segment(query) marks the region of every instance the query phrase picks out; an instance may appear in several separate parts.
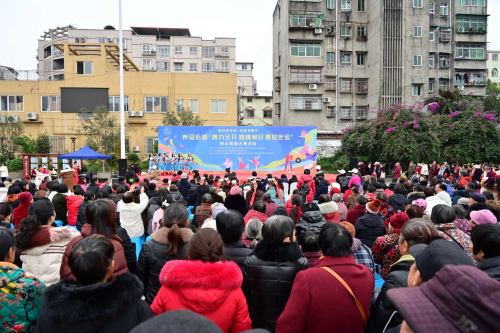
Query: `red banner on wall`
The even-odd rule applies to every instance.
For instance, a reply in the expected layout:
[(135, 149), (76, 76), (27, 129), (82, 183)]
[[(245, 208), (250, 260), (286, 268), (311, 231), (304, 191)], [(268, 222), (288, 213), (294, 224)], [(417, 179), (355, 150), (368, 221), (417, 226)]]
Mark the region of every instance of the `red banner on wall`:
[(30, 176), (30, 163), (29, 156), (24, 155), (23, 158), (23, 176)]

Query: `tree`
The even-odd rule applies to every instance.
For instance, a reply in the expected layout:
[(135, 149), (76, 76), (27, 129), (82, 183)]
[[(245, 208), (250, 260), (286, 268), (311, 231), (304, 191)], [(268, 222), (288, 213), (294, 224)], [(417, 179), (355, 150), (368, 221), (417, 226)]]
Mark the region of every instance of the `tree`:
[[(4, 123), (0, 123), (0, 155), (5, 158), (5, 161), (14, 158), (14, 153), (18, 151), (19, 145), (19, 139), (24, 133), (24, 127), (21, 122), (13, 123), (6, 122)], [(7, 119), (8, 114), (4, 114), (4, 119)]]
[(35, 145), (35, 149), (36, 153), (41, 154), (49, 154), (51, 150), (51, 146), (49, 136), (46, 134), (39, 134), (36, 140)]
[(35, 140), (31, 138), (31, 134), (29, 137), (24, 135), (18, 138), (19, 147), (20, 146), (22, 150), (22, 153), (27, 154), (34, 154), (35, 152)]
[[(164, 114), (162, 121), (163, 126), (203, 126), (206, 120), (202, 118), (198, 115), (196, 115), (188, 108), (181, 107), (177, 106), (177, 111), (170, 111)], [(157, 128), (153, 128), (153, 130), (157, 131)]]

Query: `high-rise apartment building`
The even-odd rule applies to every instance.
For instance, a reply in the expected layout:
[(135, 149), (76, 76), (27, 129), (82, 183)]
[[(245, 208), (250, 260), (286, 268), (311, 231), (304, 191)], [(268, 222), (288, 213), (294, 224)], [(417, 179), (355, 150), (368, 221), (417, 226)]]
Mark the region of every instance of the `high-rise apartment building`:
[(375, 109), (397, 103), (414, 103), (441, 88), (459, 89), (465, 93), (484, 94), (487, 79), (486, 60), (487, 0), (278, 0), (273, 16), (274, 26), (273, 61), (274, 71), (274, 125), (316, 125), (320, 131), (338, 132), (344, 128), (365, 120), (370, 116), (369, 109)]

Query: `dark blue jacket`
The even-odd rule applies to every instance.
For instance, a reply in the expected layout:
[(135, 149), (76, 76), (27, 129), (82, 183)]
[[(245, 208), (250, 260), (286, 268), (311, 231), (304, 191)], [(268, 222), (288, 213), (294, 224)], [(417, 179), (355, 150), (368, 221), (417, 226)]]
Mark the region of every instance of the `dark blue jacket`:
[(452, 200), (452, 205), (456, 205), (457, 204), (459, 199), (465, 196), (465, 190), (458, 190), (453, 192), (453, 196), (451, 196)]
[(189, 190), (191, 187), (191, 185), (187, 179), (181, 179), (177, 184), (179, 191), (182, 195), (185, 201), (188, 201), (189, 197)]
[(328, 194), (328, 191), (329, 183), (327, 180), (323, 180), (317, 187), (316, 192), (314, 196), (314, 198), (316, 201), (321, 194)]

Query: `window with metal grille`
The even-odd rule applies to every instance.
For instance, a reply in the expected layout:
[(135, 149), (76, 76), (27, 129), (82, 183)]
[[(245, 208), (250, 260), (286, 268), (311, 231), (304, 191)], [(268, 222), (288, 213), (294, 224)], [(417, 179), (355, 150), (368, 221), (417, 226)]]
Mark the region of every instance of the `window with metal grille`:
[(143, 43), (145, 44), (142, 44), (142, 54), (151, 54), (151, 44), (147, 43)]
[(346, 78), (342, 78), (341, 81), (341, 91), (339, 92), (346, 93), (351, 93), (353, 90), (353, 84), (352, 79)]
[(221, 56), (229, 56), (229, 46), (221, 46), (220, 48), (220, 52)]
[(183, 63), (174, 63), (174, 66), (175, 72), (182, 72), (183, 70)]
[(334, 106), (327, 106), (326, 112), (326, 116), (329, 118), (335, 118), (336, 116), (336, 107)]
[(357, 88), (356, 92), (359, 93), (368, 93), (368, 79), (357, 79)]
[(151, 70), (152, 68), (151, 63), (152, 65), (152, 63), (151, 59), (142, 59), (142, 69), (145, 70)]
[(457, 58), (474, 59), (484, 59), (484, 45), (478, 44), (457, 44), (455, 54), (456, 59)]
[(323, 69), (299, 68), (290, 68), (290, 83), (323, 83)]
[(351, 120), (352, 118), (351, 114), (352, 108), (350, 107), (341, 107), (341, 113), (340, 118), (343, 119), (347, 119)]
[(178, 55), (182, 55), (182, 46), (175, 46), (175, 54)]
[(220, 62), (220, 71), (223, 72), (229, 72), (229, 61), (224, 61)]
[(171, 63), (169, 62), (158, 62), (157, 60), (156, 65), (156, 71), (159, 72), (171, 72)]
[(322, 110), (322, 97), (320, 96), (309, 96), (291, 95), (290, 100), (290, 108), (293, 110), (319, 111)]
[(321, 55), (321, 43), (319, 42), (292, 42), (291, 45), (291, 56), (308, 57), (320, 57)]
[(336, 90), (336, 78), (332, 77), (327, 77), (325, 81), (325, 89), (328, 90)]
[(146, 154), (151, 154), (155, 153), (154, 150), (155, 141), (156, 142), (159, 140), (156, 138), (146, 138), (145, 140)]
[(357, 119), (366, 119), (368, 114), (368, 106), (357, 106)]

